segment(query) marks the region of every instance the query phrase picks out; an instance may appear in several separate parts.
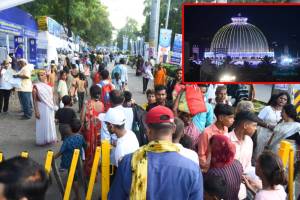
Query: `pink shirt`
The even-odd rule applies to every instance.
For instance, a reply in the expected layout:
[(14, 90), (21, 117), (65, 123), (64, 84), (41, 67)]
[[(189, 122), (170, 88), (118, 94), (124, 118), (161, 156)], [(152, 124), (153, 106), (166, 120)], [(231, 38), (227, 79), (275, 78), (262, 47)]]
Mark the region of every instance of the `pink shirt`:
[(199, 161), (201, 168), (203, 171), (207, 171), (209, 167), (210, 161), (209, 156), (209, 152), (208, 147), (210, 138), (214, 135), (218, 134), (227, 135), (228, 133), (228, 128), (226, 127), (224, 127), (224, 131), (217, 128), (218, 127), (214, 124), (213, 124), (204, 129), (204, 130), (202, 134), (200, 134), (198, 144), (198, 151)]
[[(244, 173), (246, 173), (250, 171), (251, 169), (251, 162), (253, 147), (253, 142), (251, 138), (248, 136), (246, 134), (244, 140), (240, 140), (237, 138), (235, 133), (233, 129), (233, 131), (229, 133), (229, 138), (234, 145), (235, 145), (236, 149), (235, 159), (239, 161), (242, 165)], [(244, 184), (242, 183), (240, 187), (239, 195), (239, 199), (245, 199), (247, 196), (246, 188)]]
[(279, 185), (277, 185), (274, 190), (261, 190), (256, 194), (255, 199), (256, 200), (285, 200), (287, 195), (286, 196), (286, 192), (284, 190), (283, 186)]

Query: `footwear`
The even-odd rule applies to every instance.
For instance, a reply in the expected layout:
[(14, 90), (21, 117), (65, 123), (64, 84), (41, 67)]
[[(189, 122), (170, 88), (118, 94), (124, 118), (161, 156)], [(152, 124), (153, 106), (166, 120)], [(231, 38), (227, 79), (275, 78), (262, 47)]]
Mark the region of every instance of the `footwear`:
[(27, 120), (31, 119), (31, 118), (24, 116), (23, 116), (19, 119), (22, 120)]

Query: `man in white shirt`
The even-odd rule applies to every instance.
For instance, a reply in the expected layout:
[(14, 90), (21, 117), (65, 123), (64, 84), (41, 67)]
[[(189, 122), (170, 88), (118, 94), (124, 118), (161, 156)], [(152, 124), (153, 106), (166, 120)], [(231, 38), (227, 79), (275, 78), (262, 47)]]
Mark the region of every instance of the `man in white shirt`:
[(172, 139), (174, 144), (179, 147), (180, 151), (178, 153), (183, 156), (191, 160), (197, 164), (198, 165), (199, 165), (199, 161), (198, 154), (194, 151), (190, 149), (183, 147), (179, 142), (182, 137), (183, 137), (184, 131), (184, 124), (182, 120), (176, 117), (174, 121), (176, 125), (176, 129), (172, 136)]
[[(255, 177), (253, 177), (254, 173), (253, 172), (253, 168), (251, 165), (251, 161), (253, 149), (253, 142), (251, 138), (251, 136), (255, 133), (257, 126), (258, 117), (253, 113), (248, 111), (242, 111), (238, 113), (237, 112), (235, 119), (235, 129), (231, 132), (229, 133), (229, 137), (231, 141), (235, 146), (236, 148), (235, 159), (239, 161), (242, 165), (244, 174), (252, 175), (251, 176), (252, 181), (255, 181)], [(242, 183), (240, 188), (239, 195), (239, 199), (244, 199), (247, 197), (245, 185), (243, 184)]]
[(31, 102), (32, 90), (31, 71), (30, 67), (28, 65), (26, 60), (24, 59), (20, 59), (19, 61), (18, 59), (18, 64), (21, 68), (17, 75), (14, 75), (14, 78), (20, 78), (21, 80), (21, 88), (18, 89), (18, 93), (20, 101), (24, 114), (21, 119), (22, 119), (26, 120), (31, 118), (32, 116), (32, 100)]
[(118, 168), (118, 164), (122, 159), (125, 155), (132, 153), (138, 149), (139, 148), (139, 144), (135, 134), (132, 131), (125, 128), (125, 123), (126, 119), (124, 113), (115, 108), (110, 108), (106, 114), (103, 113), (99, 115), (100, 120), (105, 122), (105, 123), (110, 134), (115, 134), (117, 137), (117, 141), (115, 147), (114, 153), (116, 164)]

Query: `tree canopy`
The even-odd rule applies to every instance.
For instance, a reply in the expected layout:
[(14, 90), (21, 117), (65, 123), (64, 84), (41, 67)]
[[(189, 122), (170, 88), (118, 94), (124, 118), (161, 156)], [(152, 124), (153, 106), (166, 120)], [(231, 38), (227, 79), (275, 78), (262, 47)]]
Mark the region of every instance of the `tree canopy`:
[(34, 17), (43, 16), (48, 16), (52, 18), (67, 28), (68, 35), (70, 35), (71, 31), (79, 36), (90, 45), (94, 47), (99, 44), (110, 44), (111, 40), (113, 27), (111, 23), (108, 18), (109, 14), (106, 7), (101, 4), (99, 0), (36, 0), (34, 1), (23, 5), (20, 7), (34, 16)]
[[(138, 29), (138, 23), (135, 19), (129, 18), (128, 19), (127, 17), (125, 26), (118, 31), (117, 37), (116, 39), (117, 45), (121, 50), (123, 46), (123, 36), (127, 36), (128, 37), (128, 41), (130, 41), (130, 39), (135, 40), (136, 40), (139, 35), (140, 37), (140, 31)], [(130, 50), (130, 46), (129, 44), (129, 48)]]

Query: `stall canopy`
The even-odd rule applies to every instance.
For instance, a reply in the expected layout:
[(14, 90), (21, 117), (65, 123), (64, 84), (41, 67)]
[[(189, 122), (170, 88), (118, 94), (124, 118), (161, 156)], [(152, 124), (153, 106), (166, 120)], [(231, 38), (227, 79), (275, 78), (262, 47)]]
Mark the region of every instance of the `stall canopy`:
[(33, 1), (34, 0), (1, 0), (0, 3), (0, 11), (3, 10), (14, 7), (20, 5)]
[(26, 37), (36, 38), (37, 36), (37, 25), (33, 17), (28, 13), (16, 7), (12, 7), (14, 8), (11, 8), (0, 11), (0, 32), (3, 31), (1, 32), (11, 33), (15, 35), (28, 36)]

